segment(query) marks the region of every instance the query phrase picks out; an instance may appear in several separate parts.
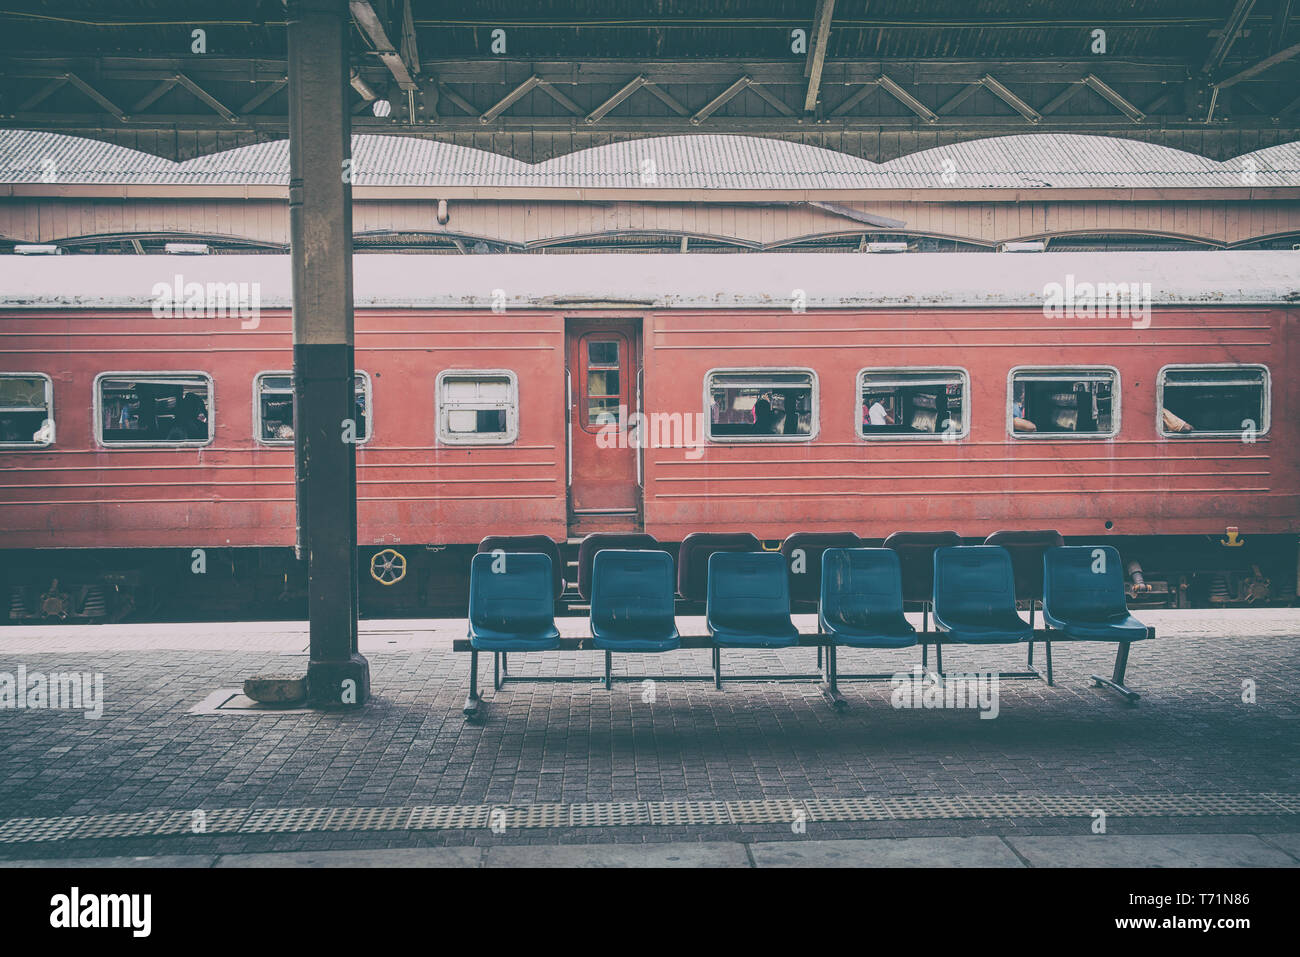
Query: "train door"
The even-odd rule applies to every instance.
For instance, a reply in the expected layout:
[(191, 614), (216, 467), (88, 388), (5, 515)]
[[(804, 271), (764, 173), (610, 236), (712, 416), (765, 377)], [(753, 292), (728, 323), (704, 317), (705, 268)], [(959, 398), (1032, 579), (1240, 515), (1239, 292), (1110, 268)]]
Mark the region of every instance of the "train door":
[(640, 359), (639, 322), (630, 321), (571, 321), (568, 328), (566, 369), (569, 421), (569, 533), (574, 537), (593, 531), (632, 531), (641, 529), (640, 452), (637, 431), (640, 402)]

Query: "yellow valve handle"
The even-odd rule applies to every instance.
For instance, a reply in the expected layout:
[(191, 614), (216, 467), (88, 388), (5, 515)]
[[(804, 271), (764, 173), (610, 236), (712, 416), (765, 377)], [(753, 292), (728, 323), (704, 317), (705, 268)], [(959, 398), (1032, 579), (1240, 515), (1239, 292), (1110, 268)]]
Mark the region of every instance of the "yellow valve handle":
[(406, 576), (407, 565), (405, 557), (394, 549), (389, 548), (376, 553), (372, 557), (370, 564), (370, 575), (382, 585), (391, 586), (402, 580)]

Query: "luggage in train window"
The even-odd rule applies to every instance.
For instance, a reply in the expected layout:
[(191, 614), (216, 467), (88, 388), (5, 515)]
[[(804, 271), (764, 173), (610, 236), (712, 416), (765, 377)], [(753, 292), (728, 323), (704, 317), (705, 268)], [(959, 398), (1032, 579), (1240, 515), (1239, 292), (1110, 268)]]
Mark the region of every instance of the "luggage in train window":
[(1014, 435), (1033, 435), (1070, 434), (1105, 436), (1114, 432), (1112, 410), (1117, 379), (1114, 370), (1103, 368), (1061, 369), (1016, 369), (1011, 376), (1011, 407), (1009, 411)]

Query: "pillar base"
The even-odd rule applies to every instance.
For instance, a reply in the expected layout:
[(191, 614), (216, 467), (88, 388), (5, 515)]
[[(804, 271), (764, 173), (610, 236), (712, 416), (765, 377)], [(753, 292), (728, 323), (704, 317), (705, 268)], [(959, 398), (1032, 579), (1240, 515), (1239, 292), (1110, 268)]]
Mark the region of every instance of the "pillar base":
[(336, 708), (359, 707), (366, 703), (370, 695), (370, 678), (368, 660), (360, 654), (353, 654), (350, 658), (341, 660), (309, 661), (307, 672), (307, 699), (310, 706), (320, 708)]

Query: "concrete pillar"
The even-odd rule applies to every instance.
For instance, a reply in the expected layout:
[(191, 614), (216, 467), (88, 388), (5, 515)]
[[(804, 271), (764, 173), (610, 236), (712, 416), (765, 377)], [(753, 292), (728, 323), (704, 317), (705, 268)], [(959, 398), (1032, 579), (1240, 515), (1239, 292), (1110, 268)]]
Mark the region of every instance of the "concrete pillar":
[(292, 262), (298, 552), (308, 564), (310, 647), (307, 681), (309, 702), (317, 706), (362, 705), (369, 696), (369, 663), (359, 654), (357, 638), (358, 584), (356, 513), (356, 449), (348, 423), (355, 418), (350, 141), (350, 113), (348, 109), (350, 12), (347, 0), (289, 0), (288, 9), (291, 258)]

